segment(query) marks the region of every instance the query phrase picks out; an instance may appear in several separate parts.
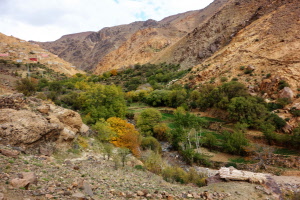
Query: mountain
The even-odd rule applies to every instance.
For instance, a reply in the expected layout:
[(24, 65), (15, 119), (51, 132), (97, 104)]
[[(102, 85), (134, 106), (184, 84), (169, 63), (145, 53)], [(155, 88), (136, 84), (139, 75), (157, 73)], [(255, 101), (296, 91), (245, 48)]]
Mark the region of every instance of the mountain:
[[(127, 64), (146, 63), (162, 52), (163, 49), (176, 43), (181, 38), (191, 31), (201, 23), (209, 18), (222, 7), (222, 5), (229, 0), (217, 0), (205, 9), (201, 10), (191, 11), (171, 16), (159, 21), (151, 20), (135, 22), (130, 24), (104, 28), (97, 32), (89, 32), (66, 35), (53, 42), (42, 42), (38, 43), (44, 48), (56, 54), (60, 57), (72, 63), (82, 69), (87, 70), (94, 71), (99, 62), (100, 63), (98, 69), (105, 65), (107, 69), (114, 68), (119, 68)], [(144, 55), (138, 55), (140, 51)], [(97, 69), (98, 73), (103, 70)], [(123, 57), (122, 59), (118, 57)], [(124, 62), (123, 64), (119, 62)]]
[(32, 42), (28, 42), (11, 36), (7, 36), (1, 33), (0, 34), (0, 59), (4, 60), (11, 61), (22, 64), (31, 63), (39, 63), (43, 64), (47, 67), (59, 73), (63, 73), (68, 76), (71, 76), (77, 73), (84, 73), (72, 66), (72, 64), (67, 62), (55, 55), (42, 48), (37, 44)]
[(182, 69), (193, 68), (189, 74), (183, 79), (182, 84), (196, 85), (209, 82), (217, 84), (225, 80), (237, 79), (247, 85), (252, 93), (266, 93), (267, 97), (275, 98), (280, 97), (279, 85), (287, 82), (291, 89), (289, 96), (296, 96), (299, 85), (299, 37), (299, 17), (300, 9), (298, 0), (248, 0), (244, 1), (232, 0), (216, 0), (204, 9), (188, 12), (168, 17), (160, 21), (149, 20), (144, 22), (136, 22), (126, 25), (117, 26), (103, 29), (98, 32), (89, 32), (65, 36), (54, 42), (40, 43), (43, 47), (52, 51), (83, 69), (91, 70), (96, 74), (101, 74), (109, 70), (126, 68), (138, 63), (142, 64), (149, 63), (167, 63), (180, 64)]
[[(271, 1), (267, 0), (250, 0), (252, 1), (235, 2), (233, 1), (201, 27), (196, 29), (169, 50), (168, 55), (163, 55), (158, 61), (180, 62), (184, 66), (195, 66), (191, 72), (186, 77), (184, 82), (195, 85), (211, 81), (219, 83), (222, 77), (230, 79), (235, 78), (247, 84), (254, 94), (258, 92), (265, 93), (269, 97), (276, 98), (281, 96), (278, 90), (278, 85), (284, 82), (288, 83), (292, 90), (295, 96), (299, 87), (300, 75), (299, 69), (300, 65), (300, 39), (299, 33), (300, 29), (299, 17), (300, 13), (299, 1), (295, 0), (282, 1), (280, 0)], [(215, 34), (208, 35), (209, 30)], [(217, 32), (219, 26), (221, 33)]]

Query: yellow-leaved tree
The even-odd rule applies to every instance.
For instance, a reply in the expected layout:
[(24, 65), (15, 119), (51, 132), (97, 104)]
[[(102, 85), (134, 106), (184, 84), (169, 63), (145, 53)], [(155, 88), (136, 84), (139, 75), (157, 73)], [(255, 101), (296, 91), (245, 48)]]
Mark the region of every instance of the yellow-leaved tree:
[(118, 147), (125, 147), (131, 150), (134, 155), (136, 156), (140, 156), (140, 136), (139, 132), (135, 129), (134, 125), (131, 124), (126, 121), (116, 117), (112, 117), (108, 119), (107, 120), (107, 121), (110, 125), (110, 129), (116, 133), (116, 136), (111, 138), (111, 143)]

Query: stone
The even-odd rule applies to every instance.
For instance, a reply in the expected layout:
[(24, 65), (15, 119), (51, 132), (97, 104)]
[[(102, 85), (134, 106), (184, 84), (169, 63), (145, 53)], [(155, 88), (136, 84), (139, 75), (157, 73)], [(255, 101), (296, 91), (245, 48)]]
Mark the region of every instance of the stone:
[(65, 127), (62, 131), (59, 138), (59, 141), (71, 141), (75, 138), (76, 134), (76, 133), (71, 130), (69, 130), (69, 129)]
[(89, 127), (85, 124), (82, 124), (81, 128), (80, 129), (80, 134), (83, 136), (89, 136), (90, 132), (90, 131)]
[(53, 149), (52, 149), (49, 147), (40, 147), (40, 154), (41, 154), (45, 156), (51, 156), (53, 153)]
[(46, 199), (53, 199), (54, 197), (54, 196), (50, 194), (47, 194), (45, 195)]
[(138, 191), (136, 192), (138, 196), (144, 196), (145, 195), (144, 192), (140, 191)]
[(17, 156), (21, 153), (19, 151), (13, 150), (4, 149), (0, 149), (0, 153), (8, 157), (13, 157), (14, 158), (19, 157)]
[(26, 188), (28, 187), (30, 183), (29, 181), (25, 179), (15, 178), (16, 179), (12, 179), (10, 183), (12, 187), (17, 188), (23, 187)]
[(224, 182), (224, 181), (220, 176), (220, 174), (216, 174), (215, 176), (211, 176), (207, 178), (206, 177), (205, 183), (206, 181), (206, 185), (211, 185), (209, 184)]
[(42, 105), (38, 107), (37, 108), (38, 111), (44, 114), (48, 114), (50, 110), (50, 106), (47, 104), (43, 105)]
[(290, 87), (284, 87), (279, 93), (279, 98), (285, 98), (290, 99), (290, 100), (294, 98), (294, 94)]
[(252, 71), (256, 70), (255, 69), (255, 66), (251, 65), (250, 64), (247, 68), (247, 70)]
[(78, 200), (85, 200), (86, 199), (84, 194), (79, 192), (75, 193), (71, 196), (75, 199)]
[(78, 113), (68, 109), (60, 109), (59, 112), (55, 113), (57, 118), (61, 121), (60, 122), (70, 127), (71, 127), (72, 131), (74, 131), (75, 132), (80, 130), (82, 126), (82, 120), (79, 114)]
[(0, 137), (5, 138), (2, 142), (5, 144), (16, 145), (22, 144), (23, 145), (28, 145), (32, 144), (36, 142), (46, 135), (52, 138), (55, 134), (60, 132), (55, 124), (50, 123), (42, 116), (30, 111), (26, 110), (0, 109), (0, 121), (4, 124), (8, 125), (9, 128), (5, 130), (0, 132)]
[(187, 198), (193, 198), (193, 195), (191, 194), (187, 194)]
[(0, 193), (0, 200), (4, 200), (4, 194), (2, 193)]
[(221, 167), (221, 169), (219, 171), (220, 177), (223, 179), (230, 181), (246, 181), (254, 183), (259, 183), (261, 184), (267, 181), (267, 175), (262, 173), (255, 173), (246, 171), (238, 170), (233, 167), (225, 168), (227, 167)]
[(37, 184), (37, 177), (35, 173), (33, 172), (22, 172), (21, 175), (22, 178), (26, 180), (30, 183), (33, 184)]
[(91, 197), (94, 196), (92, 189), (90, 185), (87, 181), (83, 181), (83, 188), (85, 193)]

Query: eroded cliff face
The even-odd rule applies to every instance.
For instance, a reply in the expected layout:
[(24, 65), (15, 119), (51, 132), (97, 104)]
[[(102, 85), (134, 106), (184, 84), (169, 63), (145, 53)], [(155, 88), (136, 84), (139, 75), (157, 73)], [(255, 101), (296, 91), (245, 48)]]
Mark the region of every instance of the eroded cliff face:
[(27, 98), (22, 94), (13, 94), (7, 95), (0, 96), (0, 143), (4, 145), (8, 145), (21, 148), (25, 151), (43, 151), (43, 148), (49, 147), (51, 152), (56, 148), (67, 148), (79, 134), (86, 134), (89, 132), (89, 128), (84, 124), (83, 124), (80, 116), (77, 112), (57, 106), (48, 102), (43, 102), (42, 100), (31, 97)]

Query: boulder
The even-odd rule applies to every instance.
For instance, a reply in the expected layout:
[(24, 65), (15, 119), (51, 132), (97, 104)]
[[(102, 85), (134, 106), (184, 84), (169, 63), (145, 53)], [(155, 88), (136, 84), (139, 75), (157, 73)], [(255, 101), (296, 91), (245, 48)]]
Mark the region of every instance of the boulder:
[(256, 70), (255, 69), (255, 66), (251, 65), (250, 64), (247, 68), (247, 70), (252, 71)]
[(44, 105), (40, 105), (42, 106), (37, 107), (37, 109), (40, 113), (47, 114), (49, 113), (50, 109), (50, 105), (46, 104)]
[(23, 187), (26, 188), (29, 186), (30, 182), (26, 179), (14, 178), (16, 179), (12, 179), (10, 183), (12, 187), (17, 188)]
[(81, 131), (80, 130), (81, 128), (83, 123), (82, 122), (81, 116), (78, 113), (68, 109), (60, 109), (60, 111), (55, 113), (56, 117), (58, 118), (61, 123), (70, 127), (76, 130), (71, 130), (75, 132)]
[(85, 124), (82, 124), (81, 128), (80, 129), (80, 134), (83, 136), (89, 136), (90, 132), (90, 131), (89, 127)]
[(220, 176), (220, 174), (216, 174), (216, 175), (208, 177), (207, 179), (206, 177), (205, 183), (206, 181), (206, 185), (211, 185), (209, 184), (224, 182), (224, 178), (223, 180)]
[(60, 136), (59, 137), (59, 141), (72, 141), (75, 137), (76, 135), (77, 134), (65, 127), (61, 132)]
[(279, 96), (279, 98), (282, 98), (293, 99), (294, 95), (293, 90), (292, 92), (291, 88), (287, 87), (285, 87), (280, 91)]
[(246, 171), (238, 170), (233, 167), (225, 168), (227, 167), (222, 167), (219, 171), (220, 178), (227, 180), (238, 181), (245, 181), (255, 183), (259, 183), (261, 184), (266, 182), (268, 176), (266, 174), (260, 173), (255, 173)]
[[(77, 134), (89, 132), (89, 128), (85, 125), (83, 125), (81, 117), (77, 112), (44, 102), (42, 100), (31, 97), (26, 99), (23, 95), (15, 94), (13, 95), (0, 96), (0, 143), (6, 145), (16, 146), (20, 147), (26, 151), (40, 151), (34, 153), (40, 153), (43, 155), (50, 156), (55, 148), (60, 148), (69, 147), (72, 141), (73, 141)], [(50, 149), (45, 147), (51, 147)]]
[(73, 200), (74, 199), (79, 200), (85, 200), (86, 199), (84, 194), (79, 192), (75, 193), (72, 195)]
[(22, 172), (21, 174), (21, 178), (26, 180), (31, 184), (37, 184), (37, 177), (35, 173), (33, 172)]
[(91, 197), (94, 196), (92, 189), (90, 185), (87, 181), (83, 181), (83, 188), (85, 193)]
[(8, 157), (13, 157), (14, 158), (18, 157), (19, 153), (19, 151), (6, 149), (0, 149), (0, 153)]
[(8, 144), (16, 146), (21, 145), (32, 144), (37, 141), (41, 139), (44, 135), (48, 135), (48, 137), (51, 137), (60, 132), (60, 131), (55, 124), (48, 123), (48, 121), (42, 116), (30, 111), (24, 110), (4, 109), (0, 109), (0, 122), (8, 127), (4, 130), (0, 128), (0, 137), (4, 138), (0, 141), (5, 144)]

